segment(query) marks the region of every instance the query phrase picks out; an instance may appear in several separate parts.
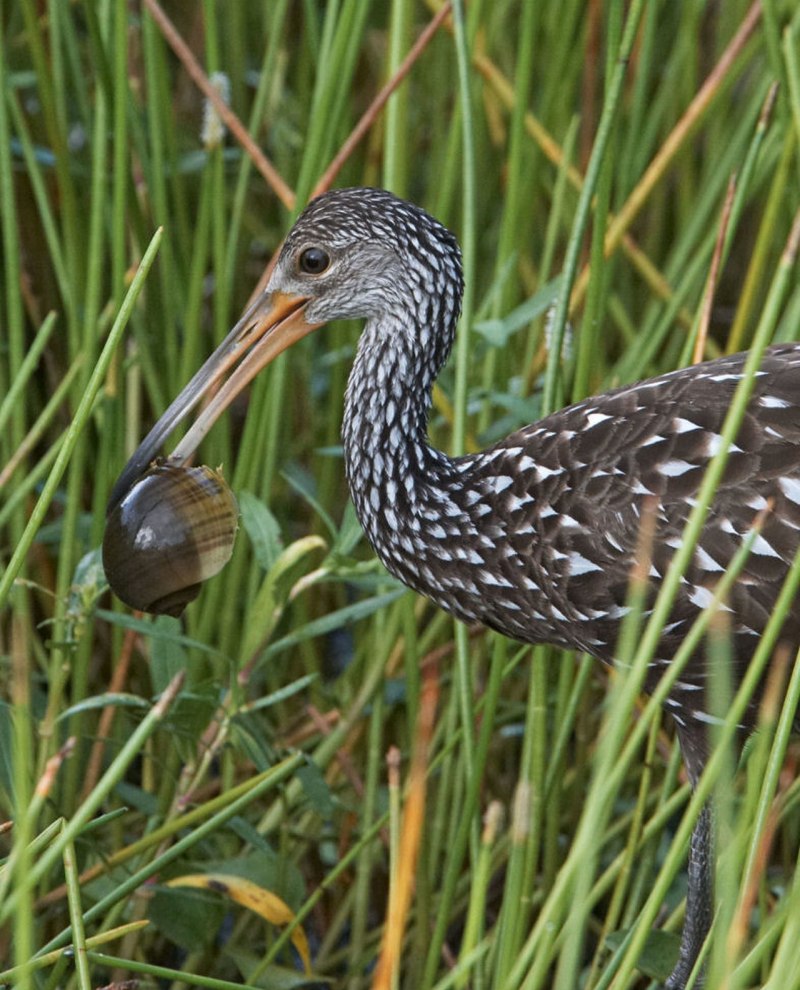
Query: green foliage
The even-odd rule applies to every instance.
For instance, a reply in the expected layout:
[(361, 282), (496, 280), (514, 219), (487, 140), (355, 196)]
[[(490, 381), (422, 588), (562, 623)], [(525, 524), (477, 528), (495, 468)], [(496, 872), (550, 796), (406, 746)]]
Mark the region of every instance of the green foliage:
[[(547, 647), (521, 648), (482, 630), (467, 631), (402, 588), (377, 565), (348, 504), (339, 446), (342, 398), (359, 328), (327, 328), (272, 366), (203, 443), (202, 461), (222, 466), (239, 499), (242, 520), (232, 561), (178, 620), (133, 616), (105, 588), (98, 555), (110, 485), (150, 425), (237, 318), (289, 225), (365, 111), (368, 126), (337, 172), (336, 185), (385, 185), (427, 207), (459, 234), (469, 284), (456, 351), (435, 394), (431, 440), (450, 452), (498, 437), (556, 404), (688, 362), (699, 336), (705, 356), (798, 336), (800, 285), (784, 247), (800, 197), (800, 14), (789, 0), (713, 3), (473, 0), (436, 30), (385, 107), (370, 107), (439, 7), (434, 0), (169, 4), (175, 27), (205, 73), (225, 72), (232, 108), (284, 181), (280, 183), (233, 137), (203, 142), (204, 98), (151, 1), (95, 0), (44, 4), (21, 0), (0, 6), (0, 822), (0, 944), (0, 982), (24, 988), (80, 987), (136, 978), (151, 985), (371, 987), (391, 888), (404, 868), (416, 872), (397, 986), (416, 990), (644, 987), (670, 969), (682, 912), (684, 844), (696, 812), (659, 705), (636, 694), (656, 627), (631, 623), (619, 647), (631, 667), (614, 672)], [(721, 909), (709, 956), (709, 988), (798, 987), (800, 789), (783, 769), (800, 681), (790, 658), (763, 727), (735, 770), (731, 714), (703, 789), (719, 796)], [(397, 840), (403, 798), (386, 778), (386, 751), (399, 747), (403, 782), (419, 727), (423, 664), (435, 664), (439, 691), (418, 864), (403, 862)], [(164, 885), (173, 876), (214, 871), (244, 876), (285, 899), (310, 937), (314, 984), (298, 968), (290, 933), (215, 895)], [(700, 315), (718, 240), (722, 256), (706, 340)], [(726, 184), (737, 177), (726, 233), (720, 235)], [(483, 814), (500, 805), (506, 819), (482, 830)]]

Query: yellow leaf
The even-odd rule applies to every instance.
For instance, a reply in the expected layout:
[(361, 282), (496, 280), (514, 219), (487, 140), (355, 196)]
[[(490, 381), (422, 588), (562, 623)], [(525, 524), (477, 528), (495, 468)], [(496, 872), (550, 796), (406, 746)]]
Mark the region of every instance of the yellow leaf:
[[(268, 890), (244, 878), (234, 875), (208, 873), (187, 875), (174, 878), (166, 884), (170, 887), (192, 887), (220, 893), (258, 914), (271, 924), (284, 925), (294, 921), (296, 915), (283, 900)], [(301, 958), (306, 974), (311, 974), (310, 954), (307, 939), (303, 929), (299, 924), (291, 933), (291, 940)]]

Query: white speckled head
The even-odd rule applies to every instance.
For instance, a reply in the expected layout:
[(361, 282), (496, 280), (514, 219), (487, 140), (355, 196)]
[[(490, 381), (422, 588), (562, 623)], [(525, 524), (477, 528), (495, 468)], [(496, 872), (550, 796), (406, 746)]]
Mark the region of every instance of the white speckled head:
[[(384, 331), (423, 334), (426, 351), (433, 345), (441, 364), (449, 351), (462, 293), (461, 257), (455, 235), (422, 209), (400, 199), (385, 190), (357, 188), (332, 191), (315, 199), (301, 214), (285, 242), (266, 291), (306, 297), (305, 316), (310, 323), (322, 323), (337, 319), (358, 318), (381, 320)], [(407, 314), (421, 306), (426, 307), (421, 320), (411, 321)]]

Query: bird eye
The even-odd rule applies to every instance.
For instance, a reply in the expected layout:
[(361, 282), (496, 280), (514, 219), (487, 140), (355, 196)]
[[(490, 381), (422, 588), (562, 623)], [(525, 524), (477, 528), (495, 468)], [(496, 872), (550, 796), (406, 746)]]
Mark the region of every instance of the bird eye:
[(299, 268), (302, 273), (313, 275), (319, 275), (327, 269), (330, 263), (330, 256), (322, 248), (312, 247), (304, 250), (299, 257)]

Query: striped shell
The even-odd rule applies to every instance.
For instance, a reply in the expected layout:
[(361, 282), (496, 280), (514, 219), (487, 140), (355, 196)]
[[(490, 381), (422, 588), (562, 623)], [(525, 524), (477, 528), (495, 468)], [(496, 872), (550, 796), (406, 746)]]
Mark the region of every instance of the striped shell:
[(238, 507), (233, 493), (219, 473), (206, 466), (190, 467), (163, 462), (150, 468), (109, 514), (103, 543), (103, 564), (108, 582), (119, 598), (133, 608), (152, 613), (179, 616), (190, 601), (197, 597), (203, 582), (218, 573), (227, 563), (232, 553), (237, 527)]

